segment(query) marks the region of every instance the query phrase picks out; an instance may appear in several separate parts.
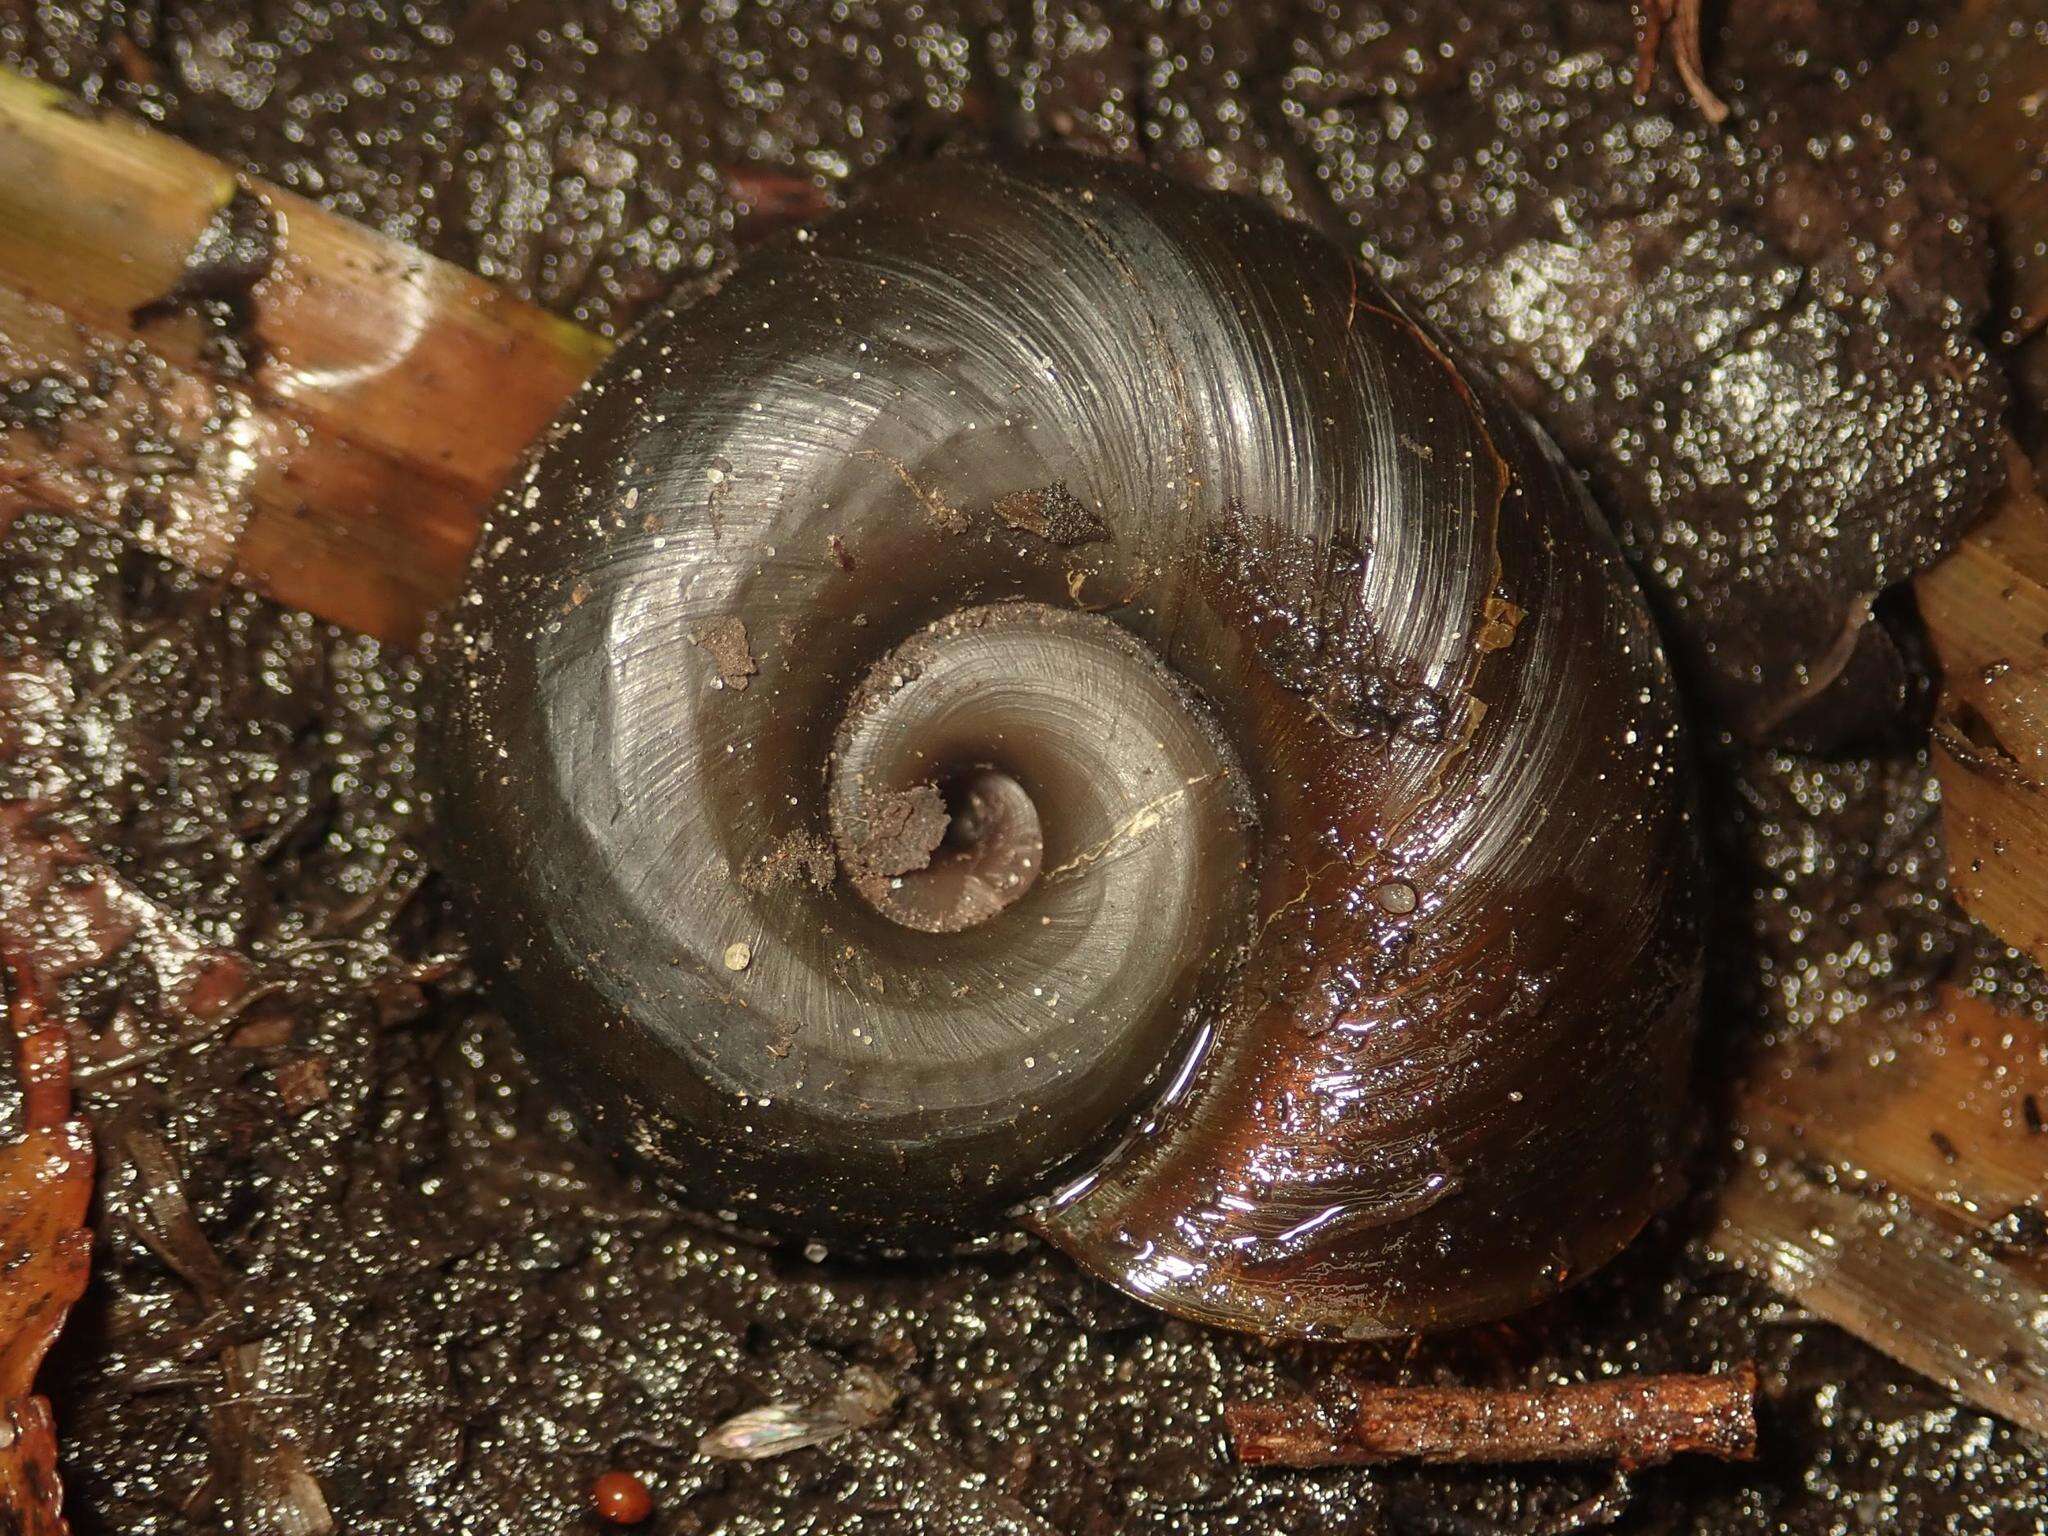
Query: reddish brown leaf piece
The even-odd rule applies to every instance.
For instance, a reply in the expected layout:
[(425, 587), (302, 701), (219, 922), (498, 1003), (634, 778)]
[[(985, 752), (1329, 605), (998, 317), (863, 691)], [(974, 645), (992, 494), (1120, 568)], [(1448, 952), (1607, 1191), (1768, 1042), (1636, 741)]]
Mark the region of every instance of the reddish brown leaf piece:
[(83, 1226), (92, 1189), (93, 1151), (85, 1123), (71, 1115), (69, 1042), (62, 1028), (45, 1020), (39, 983), (31, 965), (17, 953), (5, 958), (9, 1008), (22, 1092), (23, 1135), (0, 1149), (0, 1526), (24, 1536), (65, 1536), (54, 1422), (48, 1400), (33, 1393), (34, 1377), (70, 1309), (83, 1293), (89, 1271), (91, 1235)]

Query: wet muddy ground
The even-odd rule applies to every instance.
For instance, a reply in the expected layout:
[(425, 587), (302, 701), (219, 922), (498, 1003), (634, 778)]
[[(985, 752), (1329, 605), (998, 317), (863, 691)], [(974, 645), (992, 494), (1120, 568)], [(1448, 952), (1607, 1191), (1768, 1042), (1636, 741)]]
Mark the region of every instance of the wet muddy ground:
[[(96, 1282), (50, 1368), (80, 1531), (285, 1533), (318, 1504), (347, 1532), (588, 1530), (584, 1489), (606, 1467), (646, 1476), (659, 1532), (1369, 1532), (2037, 1530), (2048, 1498), (2048, 1458), (2034, 1441), (1906, 1374), (1715, 1261), (1695, 1199), (1604, 1272), (1536, 1315), (1412, 1349), (1281, 1350), (1159, 1318), (1022, 1242), (977, 1258), (880, 1268), (738, 1246), (689, 1222), (594, 1156), (481, 995), (435, 868), (433, 815), (417, 767), (421, 682), (413, 660), (208, 585), (56, 516), (22, 515), (0, 545), (0, 921), (40, 909), (39, 955), (86, 1031), (79, 1068), (103, 1163)], [(976, 143), (1067, 139), (1266, 196), (1359, 246), (1546, 423), (1591, 480), (1658, 600), (1705, 725), (1722, 874), (1710, 997), (1708, 1083), (1758, 1040), (1905, 1003), (1954, 978), (2046, 1018), (2029, 973), (1946, 901), (1911, 619), (1870, 596), (1937, 550), (1990, 487), (1998, 367), (1975, 339), (1991, 306), (1978, 228), (1867, 74), (1907, 7), (1761, 3), (1711, 49), (1739, 121), (1719, 135), (1674, 88), (1631, 102), (1632, 28), (1623, 4), (711, 6), (524, 0), (524, 4), (22, 5), (0, 10), (0, 54), (607, 329), (826, 201), (866, 165)], [(1228, 1460), (1219, 1408), (1342, 1362), (1378, 1378), (1479, 1383), (1743, 1361), (1763, 1367), (1765, 1459), (1750, 1468), (1684, 1464), (1633, 1474), (1518, 1469), (1247, 1472)], [(698, 1437), (742, 1408), (830, 1399), (862, 1367), (901, 1394), (875, 1423), (823, 1447), (751, 1464), (702, 1458)], [(1719, 1147), (1708, 1117), (1698, 1181), (1710, 1188)]]

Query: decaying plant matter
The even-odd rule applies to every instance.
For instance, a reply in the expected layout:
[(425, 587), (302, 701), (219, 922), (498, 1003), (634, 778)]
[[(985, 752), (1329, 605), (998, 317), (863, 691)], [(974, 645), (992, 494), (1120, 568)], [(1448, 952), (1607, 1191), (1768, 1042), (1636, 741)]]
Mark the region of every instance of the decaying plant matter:
[[(1954, 555), (1915, 582), (1919, 606), (1944, 675), (1944, 693), (1933, 737), (1943, 790), (1954, 894), (1963, 907), (2012, 945), (2048, 961), (2048, 511), (2022, 452), (2007, 444), (2010, 486)], [(2033, 258), (2048, 227), (2048, 204), (2034, 169), (2040, 152), (2039, 107), (2048, 86), (2048, 43), (2038, 29), (2015, 24), (2000, 7), (1979, 5), (1907, 45), (1886, 63), (1887, 74), (1917, 103), (1921, 131), (1954, 174), (1986, 205), (2000, 242), (2010, 344), (2023, 383), (2037, 388), (2048, 362), (2040, 332), (2048, 319), (2048, 265)]]
[[(62, 1514), (55, 1428), (49, 1401), (35, 1392), (35, 1374), (88, 1279), (92, 1237), (83, 1226), (92, 1190), (94, 1154), (86, 1124), (72, 1114), (70, 1045), (63, 1024), (47, 1017), (41, 981), (19, 938), (0, 921), (0, 947), (21, 1109), (19, 1132), (0, 1145), (0, 1432), (0, 1519), (25, 1536), (62, 1536), (69, 1529)], [(0, 854), (0, 887), (15, 877)], [(9, 903), (0, 892), (0, 917)]]
[(1714, 1242), (1725, 1253), (1813, 1311), (1968, 1399), (2048, 1434), (2048, 1345), (2039, 1323), (2048, 1310), (2048, 1076), (2035, 1021), (2004, 1016), (1981, 998), (1950, 992), (1937, 1010), (1896, 1019), (1855, 1021), (1845, 1039), (1823, 1054), (1792, 1043), (1759, 1062), (1735, 1109), (1741, 1156), (1720, 1196)]
[(1958, 902), (2012, 945), (2048, 962), (2048, 512), (2025, 458), (2014, 448), (2009, 486), (1990, 514), (1954, 555), (1915, 583), (1919, 605), (1943, 673), (1943, 695), (1934, 728), (1934, 753), (1942, 784), (1952, 889)]
[[(84, 111), (63, 94), (0, 70), (0, 362), (15, 381), (17, 409), (0, 427), (0, 523), (22, 505), (55, 506), (118, 528), (149, 549), (366, 633), (409, 644), (428, 611), (457, 588), (483, 503), (607, 347), (600, 337), (515, 299), (474, 275), (387, 239), (136, 123)], [(101, 396), (82, 414), (66, 401)]]

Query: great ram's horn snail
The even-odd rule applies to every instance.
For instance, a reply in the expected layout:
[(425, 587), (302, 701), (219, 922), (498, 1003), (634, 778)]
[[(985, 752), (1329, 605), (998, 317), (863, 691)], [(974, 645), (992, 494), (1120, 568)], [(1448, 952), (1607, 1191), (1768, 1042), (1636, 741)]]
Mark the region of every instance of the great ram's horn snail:
[(1176, 1314), (1276, 1335), (1366, 1337), (1466, 1323), (1520, 1309), (1616, 1252), (1670, 1193), (1697, 1007), (1699, 866), (1684, 729), (1645, 604), (1576, 480), (1533, 429), (1454, 363), (1337, 246), (1259, 206), (1122, 166), (1050, 154), (1002, 161), (939, 160), (882, 176), (852, 208), (753, 256), (708, 299), (656, 315), (602, 368), (496, 508), (445, 634), (440, 754), (453, 866), (542, 1069), (569, 1082), (596, 1124), (690, 1202), (751, 1230), (874, 1247), (930, 1246), (1021, 1220), (1108, 1280)]

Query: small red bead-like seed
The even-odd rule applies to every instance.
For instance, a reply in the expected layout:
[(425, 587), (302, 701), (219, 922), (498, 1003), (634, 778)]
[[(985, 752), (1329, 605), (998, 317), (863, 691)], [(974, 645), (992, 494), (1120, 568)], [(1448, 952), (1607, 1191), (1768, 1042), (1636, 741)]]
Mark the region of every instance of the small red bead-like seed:
[(637, 1474), (613, 1469), (600, 1475), (591, 1483), (590, 1494), (597, 1515), (606, 1522), (623, 1526), (635, 1525), (647, 1519), (653, 1508), (653, 1498), (646, 1484)]

